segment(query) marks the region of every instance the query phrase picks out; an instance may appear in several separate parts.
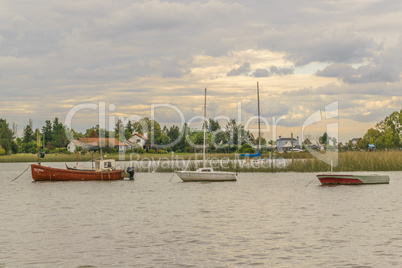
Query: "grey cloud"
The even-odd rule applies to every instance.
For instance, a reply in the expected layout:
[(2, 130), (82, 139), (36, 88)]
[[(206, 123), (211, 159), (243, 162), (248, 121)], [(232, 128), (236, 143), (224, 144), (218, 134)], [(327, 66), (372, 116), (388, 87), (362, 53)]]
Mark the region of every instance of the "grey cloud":
[(250, 63), (247, 62), (243, 64), (238, 68), (233, 69), (227, 73), (227, 76), (233, 76), (248, 75), (248, 74), (250, 71)]
[(257, 69), (253, 72), (250, 67), (250, 63), (245, 63), (240, 66), (240, 67), (236, 69), (232, 69), (227, 75), (228, 76), (240, 76), (240, 75), (256, 77), (269, 77), (275, 75), (281, 76), (284, 75), (288, 75), (293, 74), (294, 70), (294, 68), (280, 68), (275, 66), (271, 66), (268, 71), (268, 69)]
[(348, 64), (344, 63), (335, 63), (328, 66), (324, 69), (316, 72), (316, 76), (329, 77), (336, 77), (346, 83), (353, 84), (371, 83), (388, 82), (395, 82), (400, 81), (400, 76), (402, 69), (402, 40), (396, 46), (388, 48), (382, 53), (373, 57), (368, 64), (363, 65), (357, 68), (354, 68)]
[(279, 38), (274, 35), (271, 37), (277, 39), (273, 45), (275, 49), (288, 52), (287, 59), (293, 62), (298, 66), (306, 65), (312, 62), (324, 62), (347, 63), (360, 63), (366, 58), (372, 57), (380, 48), (373, 40), (362, 35), (349, 32), (335, 32), (329, 35), (319, 34), (312, 35), (311, 31), (302, 31), (300, 32), (294, 32), (293, 35), (288, 38), (284, 38), (283, 33), (279, 34)]
[[(371, 30), (374, 25), (370, 25), (373, 15), (380, 16), (390, 12), (391, 8), (378, 12), (379, 8), (370, 1), (362, 1), (350, 3), (346, 5), (339, 2), (317, 1), (306, 1), (301, 8), (299, 1), (292, 1), (259, 2), (258, 12), (264, 13), (266, 26), (261, 31), (258, 43), (261, 47), (276, 51), (287, 53), (286, 59), (298, 66), (302, 66), (314, 62), (355, 63), (360, 63), (365, 59), (373, 56), (383, 49), (382, 44), (375, 40), (370, 33), (376, 32), (381, 34), (385, 29)], [(386, 27), (388, 31), (392, 27), (397, 27), (401, 23), (395, 21), (392, 26)], [(352, 23), (354, 27), (346, 27)]]
[(355, 69), (351, 66), (349, 64), (339, 63), (335, 63), (328, 66), (322, 70), (317, 71), (315, 75), (323, 77), (336, 77), (341, 79), (342, 78), (348, 75), (353, 74), (355, 73)]
[(271, 74), (274, 75), (274, 74), (277, 75), (289, 75), (294, 73), (294, 68), (279, 68), (275, 66), (271, 66), (270, 69)]
[(270, 76), (270, 72), (268, 70), (264, 69), (256, 69), (254, 73), (253, 74), (254, 77), (268, 77)]

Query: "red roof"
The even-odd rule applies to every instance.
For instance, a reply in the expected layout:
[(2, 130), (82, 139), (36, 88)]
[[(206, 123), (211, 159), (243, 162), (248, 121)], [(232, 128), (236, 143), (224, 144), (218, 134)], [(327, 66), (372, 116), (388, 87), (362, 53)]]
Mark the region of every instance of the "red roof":
[(145, 140), (149, 139), (147, 138), (141, 134), (137, 133), (136, 133), (132, 136), (136, 136), (135, 135)]
[(126, 145), (118, 140), (119, 139), (113, 138), (79, 138), (79, 142), (80, 141), (83, 143), (89, 144), (93, 146), (99, 146), (100, 140), (102, 144), (102, 145), (107, 146), (111, 145), (114, 146), (126, 146)]

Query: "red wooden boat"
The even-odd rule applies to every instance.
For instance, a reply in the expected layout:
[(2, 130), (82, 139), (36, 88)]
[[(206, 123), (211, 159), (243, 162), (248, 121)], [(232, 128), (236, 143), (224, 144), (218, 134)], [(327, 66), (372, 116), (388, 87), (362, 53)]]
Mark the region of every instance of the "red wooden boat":
[(130, 181), (134, 179), (134, 170), (128, 167), (127, 172), (124, 170), (117, 170), (113, 167), (115, 166), (114, 160), (96, 160), (96, 166), (95, 170), (87, 170), (67, 169), (63, 169), (53, 168), (35, 164), (32, 164), (31, 167), (32, 177), (34, 181), (85, 181), (108, 180), (121, 180), (126, 177), (130, 177)]
[(317, 177), (320, 181), (322, 185), (336, 185), (340, 184), (345, 185), (349, 185), (372, 184), (389, 184), (389, 176), (385, 175), (356, 175), (334, 174), (320, 174), (322, 175), (317, 175)]

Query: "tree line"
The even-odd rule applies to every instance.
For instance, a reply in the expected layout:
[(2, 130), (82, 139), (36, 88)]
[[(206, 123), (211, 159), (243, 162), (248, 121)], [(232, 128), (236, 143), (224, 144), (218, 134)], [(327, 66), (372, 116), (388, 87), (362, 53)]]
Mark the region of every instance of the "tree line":
[(324, 145), (325, 148), (330, 147), (336, 145), (340, 151), (351, 151), (362, 150), (364, 151), (369, 149), (369, 144), (374, 146), (375, 150), (396, 149), (402, 149), (402, 108), (400, 111), (396, 111), (392, 113), (383, 120), (376, 124), (377, 125), (373, 128), (368, 129), (366, 133), (361, 137), (356, 140), (350, 140), (346, 143), (342, 145), (341, 141), (338, 145), (336, 139), (328, 136), (326, 132), (321, 136), (319, 138), (319, 144)]
[(402, 108), (400, 111), (396, 111), (392, 113), (383, 120), (376, 124), (375, 128), (370, 128), (365, 134), (358, 142), (358, 147), (361, 149), (367, 149), (368, 145), (371, 144), (375, 145), (376, 149), (397, 149), (402, 148)]
[[(164, 125), (163, 129), (158, 122), (147, 117), (141, 119), (135, 122), (128, 121), (125, 126), (121, 120), (117, 121), (113, 130), (108, 130), (101, 128), (97, 125), (88, 129), (83, 133), (68, 129), (57, 117), (53, 121), (47, 120), (41, 130), (33, 129), (31, 121), (24, 129), (22, 137), (16, 137), (15, 129), (12, 130), (5, 119), (0, 118), (0, 155), (20, 153), (36, 153), (40, 150), (61, 152), (67, 151), (66, 147), (71, 139), (78, 139), (82, 137), (114, 137), (121, 141), (128, 140), (132, 137), (133, 133), (147, 134), (150, 140), (148, 149), (181, 152), (191, 152), (200, 151), (204, 140), (203, 131), (198, 129), (192, 129), (185, 123), (181, 128), (175, 125), (168, 127)], [(259, 139), (232, 118), (223, 129), (217, 120), (209, 119), (206, 123), (206, 144), (210, 152), (232, 153), (233, 152), (250, 153), (254, 152), (254, 148), (249, 144), (259, 144)], [(383, 120), (376, 124), (375, 128), (370, 128), (358, 142), (355, 147), (350, 140), (347, 145), (339, 144), (325, 133), (319, 139), (321, 144), (326, 144), (330, 141), (341, 150), (352, 150), (357, 149), (366, 150), (369, 144), (375, 145), (376, 149), (398, 149), (402, 147), (402, 110), (392, 113)], [(267, 145), (267, 140), (261, 137), (261, 145)], [(272, 145), (275, 141), (269, 141), (268, 143)]]
[[(68, 128), (60, 122), (57, 117), (52, 121), (46, 120), (44, 126), (40, 129), (33, 129), (31, 121), (24, 129), (22, 137), (16, 137), (15, 130), (11, 130), (5, 119), (0, 119), (0, 155), (20, 153), (36, 153), (43, 150), (47, 152), (63, 152), (68, 151), (66, 147), (71, 139), (78, 139), (84, 137), (95, 137), (116, 138), (120, 141), (128, 140), (132, 137), (133, 133), (147, 134), (149, 140), (148, 149), (157, 150), (163, 150), (179, 152), (191, 152), (200, 151), (203, 144), (204, 137), (203, 131), (198, 129), (192, 129), (185, 123), (181, 128), (175, 125), (169, 127), (165, 126), (162, 128), (158, 122), (147, 117), (145, 117), (135, 122), (128, 121), (125, 126), (121, 120), (118, 120), (113, 130), (107, 130), (99, 127), (99, 125), (89, 128), (83, 133)], [(258, 143), (258, 139), (254, 139), (253, 135), (234, 119), (230, 120), (223, 130), (217, 120), (209, 119), (206, 123), (207, 132), (206, 143), (210, 151), (228, 153), (238, 151), (239, 148), (245, 150), (249, 147), (241, 148), (240, 145), (250, 142)], [(266, 139), (262, 139), (263, 143)]]

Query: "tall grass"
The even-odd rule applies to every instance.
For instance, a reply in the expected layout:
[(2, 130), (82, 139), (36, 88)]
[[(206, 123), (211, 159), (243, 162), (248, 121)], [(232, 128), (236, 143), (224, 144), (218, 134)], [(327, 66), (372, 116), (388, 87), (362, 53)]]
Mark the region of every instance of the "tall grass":
[[(302, 159), (297, 158), (291, 159), (283, 159), (282, 154), (267, 156), (263, 156), (264, 161), (254, 164), (252, 161), (248, 162), (244, 159), (240, 159), (234, 154), (208, 154), (208, 166), (212, 166), (216, 170), (222, 171), (243, 172), (324, 172), (332, 170), (330, 165), (310, 155)], [(338, 160), (338, 164), (332, 169), (336, 172), (359, 171), (402, 171), (402, 151), (377, 151), (375, 152), (342, 152), (337, 154)], [(202, 154), (165, 154), (161, 155), (153, 154), (143, 154), (139, 155), (125, 155), (124, 160), (131, 161), (136, 168), (138, 172), (173, 172), (179, 170), (195, 170), (202, 166)], [(0, 156), (0, 162), (36, 162), (38, 157), (34, 154), (19, 154), (15, 155)], [(47, 154), (42, 160), (42, 162), (75, 162), (78, 156), (74, 154)], [(99, 154), (85, 154), (79, 156), (79, 161), (84, 162), (99, 158)], [(120, 160), (118, 153), (107, 157)]]
[[(338, 154), (338, 165), (333, 167), (333, 171), (337, 172), (358, 171), (402, 171), (402, 151), (378, 151), (374, 152), (343, 152)], [(282, 171), (301, 172), (323, 172), (332, 170), (330, 164), (328, 164), (315, 158), (303, 160), (299, 159), (295, 160)]]
[[(211, 166), (218, 171), (245, 172), (328, 172), (331, 170), (330, 161), (324, 162), (316, 158), (310, 157), (306, 159), (283, 159), (279, 158), (273, 159), (265, 159), (265, 161), (254, 164), (251, 162), (247, 162), (243, 159), (231, 159), (227, 158), (227, 161), (215, 161), (215, 164), (210, 161), (207, 166)], [(333, 166), (333, 171), (338, 172), (369, 171), (402, 171), (402, 151), (381, 151), (377, 152), (343, 152), (338, 154), (338, 164)], [(186, 164), (163, 162), (150, 162), (146, 164), (138, 162), (136, 168), (138, 172), (173, 172), (179, 170), (195, 170), (202, 166), (201, 162), (190, 161)], [(335, 158), (333, 163), (336, 163)]]
[[(21, 154), (17, 154), (11, 155), (0, 156), (0, 162), (37, 162), (38, 158), (36, 154), (22, 153)], [(41, 159), (41, 162), (72, 162), (77, 161), (77, 155), (75, 154), (67, 154), (59, 153), (61, 154), (55, 153), (57, 154), (46, 154), (44, 158)], [(90, 154), (85, 154), (83, 155), (79, 155), (79, 160), (80, 162), (87, 161), (91, 161), (92, 157), (92, 155)], [(94, 159), (101, 157), (99, 155), (99, 154), (93, 154)]]
[(375, 152), (347, 152), (340, 154), (338, 167), (335, 168), (335, 171), (402, 171), (402, 151), (377, 151)]

